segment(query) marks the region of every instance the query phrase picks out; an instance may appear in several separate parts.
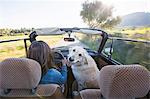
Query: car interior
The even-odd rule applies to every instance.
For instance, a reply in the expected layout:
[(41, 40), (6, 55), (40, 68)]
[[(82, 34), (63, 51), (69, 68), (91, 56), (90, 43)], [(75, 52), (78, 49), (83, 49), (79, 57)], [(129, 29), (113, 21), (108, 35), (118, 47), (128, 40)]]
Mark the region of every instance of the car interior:
[[(90, 29), (92, 30), (87, 30), (85, 31), (89, 33), (92, 31), (96, 31), (94, 34), (99, 33), (102, 38), (98, 48), (97, 47), (97, 51), (87, 47), (83, 47), (95, 61), (99, 70), (100, 70), (97, 81), (100, 87), (96, 88), (92, 88), (84, 89), (80, 91), (78, 91), (78, 85), (70, 67), (67, 67), (68, 71), (68, 75), (66, 84), (64, 86), (60, 86), (56, 84), (39, 84), (41, 77), (41, 67), (39, 63), (31, 59), (25, 58), (8, 58), (0, 62), (0, 99), (67, 99), (122, 99), (150, 99), (150, 72), (144, 67), (138, 64), (134, 64), (126, 65), (120, 64), (110, 59), (105, 58), (103, 54), (101, 53), (103, 49), (108, 38), (108, 37), (107, 33), (101, 30), (96, 30)], [(70, 45), (57, 47), (52, 48), (54, 56), (54, 62), (58, 67), (62, 65), (61, 60), (65, 58), (68, 58), (69, 50), (70, 46), (71, 47), (75, 45), (71, 43), (77, 39), (67, 37), (69, 38), (64, 38), (64, 42), (69, 42)], [(84, 32), (84, 29), (65, 28), (61, 28), (60, 30), (63, 35), (64, 31), (65, 33), (72, 32)], [(43, 34), (43, 32), (37, 32), (41, 29), (37, 29), (37, 30), (31, 33), (28, 40), (30, 40), (31, 43), (36, 40), (36, 37), (41, 35), (39, 33)], [(26, 51), (26, 53), (28, 49), (26, 44), (25, 43)], [(55, 34), (59, 34), (59, 32), (55, 30)], [(53, 34), (53, 32), (50, 33)]]

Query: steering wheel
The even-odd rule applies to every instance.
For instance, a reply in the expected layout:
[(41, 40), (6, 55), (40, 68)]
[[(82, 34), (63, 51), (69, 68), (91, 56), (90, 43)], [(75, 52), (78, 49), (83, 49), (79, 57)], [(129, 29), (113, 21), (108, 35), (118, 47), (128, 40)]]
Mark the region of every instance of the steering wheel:
[(62, 60), (66, 58), (64, 56), (60, 51), (54, 50), (53, 51), (53, 55), (54, 63), (56, 66), (60, 68), (62, 65)]

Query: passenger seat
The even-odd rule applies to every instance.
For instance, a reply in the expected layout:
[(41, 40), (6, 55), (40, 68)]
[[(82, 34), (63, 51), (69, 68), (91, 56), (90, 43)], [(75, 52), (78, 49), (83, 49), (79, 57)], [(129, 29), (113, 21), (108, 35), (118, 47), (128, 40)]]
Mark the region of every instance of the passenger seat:
[[(99, 81), (99, 88), (101, 89), (88, 89), (80, 91), (80, 96), (81, 94), (82, 99), (132, 99), (144, 97), (147, 95), (150, 89), (150, 73), (145, 67), (138, 65), (110, 65), (102, 68), (99, 74), (98, 83)], [(143, 99), (147, 99), (149, 98), (145, 98)]]

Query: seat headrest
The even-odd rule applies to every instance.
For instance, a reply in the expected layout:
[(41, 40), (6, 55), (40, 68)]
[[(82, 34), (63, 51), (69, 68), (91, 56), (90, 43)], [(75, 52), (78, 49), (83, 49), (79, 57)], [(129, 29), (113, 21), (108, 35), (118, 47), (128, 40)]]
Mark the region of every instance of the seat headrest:
[(3, 89), (30, 89), (35, 88), (38, 84), (41, 78), (41, 67), (39, 63), (31, 59), (23, 58), (9, 58), (7, 59), (6, 59), (0, 63), (0, 87)]
[(138, 65), (110, 65), (102, 68), (99, 75), (99, 81), (98, 79), (100, 89), (102, 93), (103, 96), (107, 99), (116, 99), (118, 98), (125, 99), (123, 98), (128, 99), (132, 97), (136, 98), (137, 97), (142, 97), (146, 96), (146, 95), (150, 89), (150, 73), (145, 67)]

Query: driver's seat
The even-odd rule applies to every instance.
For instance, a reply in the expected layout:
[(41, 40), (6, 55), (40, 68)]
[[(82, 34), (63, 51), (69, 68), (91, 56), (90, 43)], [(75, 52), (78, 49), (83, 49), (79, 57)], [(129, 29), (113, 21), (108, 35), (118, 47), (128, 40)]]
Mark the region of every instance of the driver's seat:
[(51, 99), (58, 98), (60, 99), (63, 98), (63, 95), (60, 89), (59, 85), (53, 84), (39, 84), (41, 77), (41, 67), (39, 63), (31, 59), (23, 58), (10, 58), (6, 59), (0, 63), (0, 99), (20, 99), (24, 98), (33, 99), (45, 98), (43, 99), (49, 98), (53, 98)]

